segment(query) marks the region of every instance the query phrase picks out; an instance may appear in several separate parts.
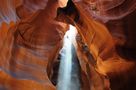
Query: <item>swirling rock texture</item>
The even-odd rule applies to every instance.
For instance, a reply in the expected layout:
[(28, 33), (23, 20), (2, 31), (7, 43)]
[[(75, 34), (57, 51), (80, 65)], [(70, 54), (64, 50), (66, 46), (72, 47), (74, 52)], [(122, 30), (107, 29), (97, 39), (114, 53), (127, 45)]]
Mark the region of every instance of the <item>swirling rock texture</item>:
[[(3, 18), (3, 23), (1, 23), (0, 36), (1, 40), (0, 41), (0, 50), (1, 48), (0, 56), (1, 64), (0, 62), (1, 71), (0, 78), (1, 76), (0, 84), (1, 90), (55, 90), (55, 88), (49, 79), (50, 71), (51, 66), (53, 61), (56, 57), (61, 47), (62, 40), (65, 30), (68, 29), (66, 24), (59, 22), (58, 22), (53, 19), (56, 17), (56, 11), (58, 6), (59, 8), (59, 4), (58, 1), (50, 0), (40, 0), (42, 1), (36, 0), (25, 0), (20, 4), (17, 7), (13, 6), (13, 10), (14, 8), (21, 11), (16, 11), (14, 10), (15, 16), (18, 16), (18, 20), (12, 21), (12, 18), (12, 17), (7, 19), (13, 22), (8, 22)], [(9, 17), (10, 15), (10, 11), (8, 7), (3, 11), (0, 11), (2, 15), (6, 9), (9, 10), (4, 17)], [(8, 0), (7, 1), (7, 3), (5, 4), (9, 3)]]
[[(135, 39), (136, 31), (135, 33), (136, 25), (136, 0), (70, 0), (5, 0), (0, 0), (0, 64), (0, 90), (56, 90), (56, 88), (51, 82), (49, 78), (51, 77), (53, 64), (54, 60), (57, 58), (59, 50), (61, 49), (63, 36), (68, 28), (68, 24), (73, 24), (77, 29), (79, 34), (77, 36), (77, 53), (81, 67), (81, 90), (136, 90), (136, 85), (135, 87), (136, 79), (136, 67), (135, 63), (136, 55), (136, 37)], [(67, 2), (68, 1), (67, 7), (64, 7)]]
[[(135, 41), (135, 35), (136, 35), (135, 31), (134, 31), (136, 27), (135, 25), (136, 13), (136, 9), (135, 11), (136, 5), (135, 0), (73, 0), (73, 4), (71, 0), (68, 2), (72, 4), (70, 4), (65, 8), (59, 8), (58, 11), (58, 20), (69, 23), (75, 25), (78, 30), (79, 34), (77, 38), (79, 51), (78, 49), (78, 55), (80, 62), (82, 70), (82, 75), (83, 87), (82, 85), (83, 90), (135, 90), (136, 88), (134, 84), (132, 84), (136, 82), (135, 74), (136, 76), (135, 53), (135, 46), (136, 48)], [(73, 11), (69, 10), (71, 6)]]

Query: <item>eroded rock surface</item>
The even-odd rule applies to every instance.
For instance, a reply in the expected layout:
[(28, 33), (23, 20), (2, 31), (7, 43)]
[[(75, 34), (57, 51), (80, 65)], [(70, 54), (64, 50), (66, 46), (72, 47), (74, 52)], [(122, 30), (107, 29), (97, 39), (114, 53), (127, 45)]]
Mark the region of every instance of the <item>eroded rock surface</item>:
[[(70, 23), (76, 26), (82, 39), (78, 41), (79, 45), (80, 48), (84, 48), (79, 50), (79, 55), (82, 68), (84, 72), (86, 72), (86, 76), (88, 76), (89, 84), (89, 85), (93, 87), (93, 90), (103, 90), (107, 89), (116, 90), (131, 90), (129, 89), (135, 90), (136, 87), (132, 83), (136, 82), (135, 76), (136, 72), (135, 68), (135, 40), (134, 36), (136, 35), (134, 31), (132, 30), (135, 30), (135, 24), (134, 26), (135, 20), (135, 4), (133, 0), (118, 0), (110, 1), (100, 0), (102, 1), (96, 0), (73, 0), (74, 4), (73, 8), (76, 10), (71, 13), (67, 8), (59, 9), (58, 14), (58, 20), (65, 22)], [(77, 17), (77, 13), (79, 15), (77, 20), (74, 19)], [(80, 52), (84, 52), (83, 51), (85, 52), (81, 54)], [(100, 74), (100, 76), (95, 75)], [(88, 90), (90, 90), (89, 88), (88, 86)], [(88, 73), (87, 72), (90, 72), (90, 74)], [(93, 78), (96, 77), (98, 78)], [(92, 82), (93, 84), (90, 83)], [(96, 70), (96, 74), (95, 73)]]
[[(9, 25), (5, 23), (2, 23), (0, 31), (1, 36), (0, 37), (1, 38), (0, 45), (1, 50), (0, 55), (1, 64), (0, 62), (1, 71), (1, 76), (0, 74), (1, 80), (1, 88), (8, 90), (55, 90), (54, 86), (49, 79), (50, 70), (52, 66), (53, 61), (61, 48), (61, 45), (63, 37), (65, 30), (67, 30), (67, 24), (62, 23), (55, 20), (57, 7), (59, 7), (59, 5), (57, 1), (51, 0), (50, 1), (46, 0), (46, 6), (45, 6), (41, 9), (35, 10), (37, 11), (29, 13), (29, 11), (21, 12), (22, 14), (26, 12), (28, 12), (28, 16), (26, 17), (20, 18), (20, 21), (17, 21), (15, 25), (11, 24)], [(38, 1), (33, 0), (29, 1), (32, 2), (36, 3)], [(40, 3), (43, 4), (43, 2)]]

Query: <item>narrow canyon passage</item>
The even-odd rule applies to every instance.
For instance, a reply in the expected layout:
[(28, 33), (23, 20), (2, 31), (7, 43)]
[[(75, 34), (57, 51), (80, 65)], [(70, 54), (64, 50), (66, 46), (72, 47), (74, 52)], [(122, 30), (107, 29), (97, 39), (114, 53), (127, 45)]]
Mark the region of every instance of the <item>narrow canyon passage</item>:
[(78, 59), (76, 53), (75, 48), (73, 44), (73, 43), (75, 40), (76, 35), (77, 31), (76, 31), (75, 27), (74, 27), (70, 25), (70, 30), (66, 32), (66, 33), (64, 37), (63, 48), (62, 48), (60, 53), (61, 55), (60, 65), (59, 69), (58, 82), (57, 86), (57, 90), (80, 90), (80, 81), (79, 77), (80, 75), (79, 70), (79, 66)]
[(136, 37), (136, 0), (0, 0), (0, 90), (136, 90)]

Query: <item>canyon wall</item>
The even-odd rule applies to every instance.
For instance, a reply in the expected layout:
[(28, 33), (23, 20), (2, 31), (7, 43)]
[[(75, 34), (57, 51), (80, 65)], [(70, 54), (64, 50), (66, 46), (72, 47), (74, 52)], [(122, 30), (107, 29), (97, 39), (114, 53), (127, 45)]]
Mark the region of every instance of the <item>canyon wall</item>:
[[(42, 1), (36, 0), (25, 0), (22, 2), (16, 7), (13, 5), (15, 7), (10, 7), (12, 9), (16, 9), (17, 10), (11, 11), (8, 6), (4, 8), (4, 3), (1, 8), (2, 8), (6, 9), (0, 12), (1, 14), (5, 13), (5, 17), (8, 18), (8, 22), (5, 21), (7, 20), (3, 17), (0, 30), (0, 50), (1, 48), (0, 57), (0, 61), (1, 59), (0, 66), (1, 69), (0, 74), (0, 89), (3, 90), (55, 90), (56, 88), (51, 82), (49, 79), (51, 71), (50, 69), (52, 68), (52, 64), (57, 56), (61, 48), (63, 36), (65, 32), (68, 28), (68, 25), (57, 21), (53, 19), (56, 17), (57, 7), (59, 7), (59, 2), (52, 0), (40, 0)], [(13, 12), (20, 19), (16, 20), (12, 20), (12, 16), (9, 12)], [(10, 2), (5, 2), (6, 4)]]

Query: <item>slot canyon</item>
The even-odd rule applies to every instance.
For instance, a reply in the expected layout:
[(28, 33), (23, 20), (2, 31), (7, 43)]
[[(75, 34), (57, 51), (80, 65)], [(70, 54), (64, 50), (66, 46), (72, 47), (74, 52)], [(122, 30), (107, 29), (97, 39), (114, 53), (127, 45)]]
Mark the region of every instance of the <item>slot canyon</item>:
[(0, 90), (136, 90), (136, 30), (136, 0), (0, 0)]

